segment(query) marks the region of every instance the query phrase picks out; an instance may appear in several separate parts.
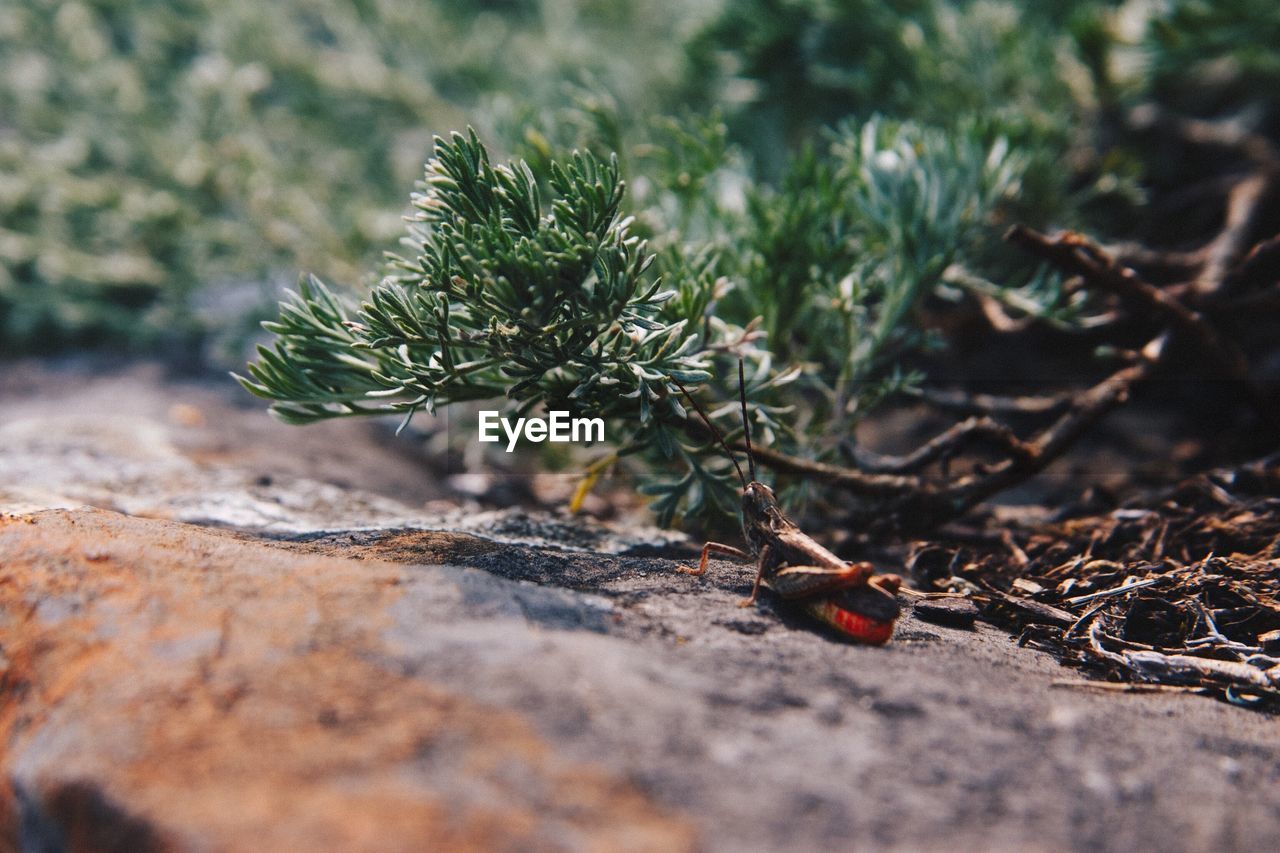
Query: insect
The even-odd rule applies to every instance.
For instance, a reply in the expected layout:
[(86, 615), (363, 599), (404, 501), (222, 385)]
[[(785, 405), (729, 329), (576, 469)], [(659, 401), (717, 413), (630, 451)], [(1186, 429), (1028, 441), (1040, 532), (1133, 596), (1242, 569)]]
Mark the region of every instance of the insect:
[(747, 415), (743, 363), (739, 360), (739, 390), (750, 477), (749, 481), (721, 434), (686, 388), (673, 379), (730, 458), (742, 483), (742, 530), (750, 552), (721, 543), (706, 542), (697, 568), (681, 566), (676, 570), (699, 577), (706, 573), (711, 552), (756, 561), (757, 572), (750, 597), (738, 603), (741, 608), (754, 605), (762, 585), (806, 610), (811, 616), (860, 642), (879, 646), (889, 640), (899, 611), (896, 595), (903, 581), (894, 574), (874, 575), (874, 567), (868, 562), (847, 563), (807, 535), (783, 513), (771, 488), (757, 480)]

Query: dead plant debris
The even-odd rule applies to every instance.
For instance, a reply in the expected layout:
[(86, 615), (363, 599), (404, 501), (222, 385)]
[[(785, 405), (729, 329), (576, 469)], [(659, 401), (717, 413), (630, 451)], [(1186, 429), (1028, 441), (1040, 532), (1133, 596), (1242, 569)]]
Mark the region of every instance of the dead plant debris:
[(1236, 704), (1280, 713), (1280, 602), (1280, 498), (1236, 488), (1271, 481), (1280, 470), (1273, 459), (1264, 477), (1217, 473), (1197, 478), (1157, 499), (1098, 515), (1009, 530), (1006, 536), (991, 536), (992, 545), (932, 545), (918, 549), (909, 564), (924, 589), (965, 591), (982, 607), (982, 618), (1017, 633), (1020, 644), (1049, 652), (1061, 662), (1107, 681), (1084, 682), (1100, 687), (1105, 683), (1169, 687), (1211, 695)]

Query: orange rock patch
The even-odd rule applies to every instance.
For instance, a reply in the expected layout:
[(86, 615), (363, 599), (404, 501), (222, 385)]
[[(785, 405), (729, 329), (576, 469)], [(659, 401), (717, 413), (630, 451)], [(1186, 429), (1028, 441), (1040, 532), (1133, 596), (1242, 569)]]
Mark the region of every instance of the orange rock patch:
[(0, 519), (0, 738), (7, 786), (0, 787), (0, 849), (16, 847), (19, 820), (59, 836), (71, 849), (364, 850), (447, 850), (567, 847), (606, 850), (681, 850), (694, 846), (691, 826), (619, 778), (559, 757), (520, 715), (460, 698), (401, 670), (379, 639), (406, 577), (406, 569), (386, 563), (296, 553), (216, 531), (87, 510)]

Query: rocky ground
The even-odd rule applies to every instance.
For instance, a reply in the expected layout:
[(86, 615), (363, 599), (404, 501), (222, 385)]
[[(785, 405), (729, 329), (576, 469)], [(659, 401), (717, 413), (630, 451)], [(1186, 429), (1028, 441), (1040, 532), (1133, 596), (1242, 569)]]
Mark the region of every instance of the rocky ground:
[(701, 581), (671, 571), (690, 546), (640, 529), (619, 530), (522, 513), (451, 510), (437, 477), (383, 430), (352, 422), (287, 429), (229, 383), (182, 382), (146, 365), (100, 369), (19, 364), (0, 368), (0, 731), (6, 786), (0, 792), (0, 850), (246, 849), (981, 850), (1269, 850), (1280, 835), (1280, 746), (1276, 718), (1186, 694), (1124, 693), (1080, 688), (1078, 675), (991, 627), (947, 628), (906, 613), (886, 648), (849, 646), (766, 600), (754, 611), (733, 607), (749, 588), (749, 568), (719, 561)]

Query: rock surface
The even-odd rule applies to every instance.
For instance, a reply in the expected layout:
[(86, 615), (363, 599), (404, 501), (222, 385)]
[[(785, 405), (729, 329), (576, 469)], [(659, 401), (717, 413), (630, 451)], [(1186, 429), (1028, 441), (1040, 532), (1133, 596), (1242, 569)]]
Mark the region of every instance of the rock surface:
[(285, 535), (327, 530), (407, 528), (469, 531), (500, 541), (609, 553), (648, 551), (684, 542), (683, 535), (651, 528), (618, 528), (576, 520), (569, 524), (538, 512), (480, 510), (449, 502), (450, 491), (437, 485), (439, 478), (407, 441), (396, 442), (389, 431), (369, 422), (336, 421), (295, 428), (271, 420), (261, 402), (227, 381), (218, 385), (172, 379), (156, 366), (142, 364), (104, 373), (76, 363), (58, 370), (29, 361), (0, 371), (0, 511), (14, 512), (91, 505), (128, 514)]
[[(224, 432), (220, 458), (196, 460), (167, 409), (137, 404), (135, 424), (119, 434), (56, 420), (67, 399), (25, 390), (16, 408), (0, 384), (0, 435), (28, 438), (0, 445), (0, 470), (8, 513), (0, 518), (0, 849), (60, 850), (259, 849), (872, 850), (1269, 849), (1280, 834), (1280, 743), (1274, 718), (1187, 695), (1114, 693), (1068, 686), (1076, 675), (985, 625), (960, 630), (904, 616), (891, 643), (881, 650), (847, 645), (766, 599), (758, 610), (733, 607), (750, 586), (750, 568), (718, 561), (704, 580), (675, 574), (673, 559), (582, 550), (601, 545), (628, 552), (627, 534), (500, 513), (472, 520), (471, 532), (423, 529), (425, 512), (368, 482), (307, 503), (321, 472), (243, 409), (248, 439)], [(279, 467), (235, 522), (199, 515), (201, 488), (237, 501), (237, 490), (261, 477), (264, 460)], [(206, 418), (218, 423), (226, 398), (203, 390)], [(344, 454), (391, 452), (350, 434)], [(165, 441), (167, 463), (138, 460)], [(569, 533), (573, 549), (544, 547)], [(219, 520), (214, 529), (174, 519)], [(142, 450), (127, 435), (151, 436)]]
[[(7, 831), (28, 849), (158, 849), (169, 846), (224, 849), (371, 849), (585, 847), (589, 841), (607, 849), (682, 849), (690, 846), (692, 825), (621, 777), (564, 756), (517, 713), (473, 700), (420, 673), (415, 656), (443, 652), (428, 626), (484, 620), (495, 627), (521, 613), (522, 595), (470, 570), (443, 567), (407, 567), (294, 554), (195, 528), (91, 510), (41, 513), (0, 521), (5, 696), (0, 736), (9, 746)], [(536, 589), (526, 596), (552, 618), (590, 605)]]

